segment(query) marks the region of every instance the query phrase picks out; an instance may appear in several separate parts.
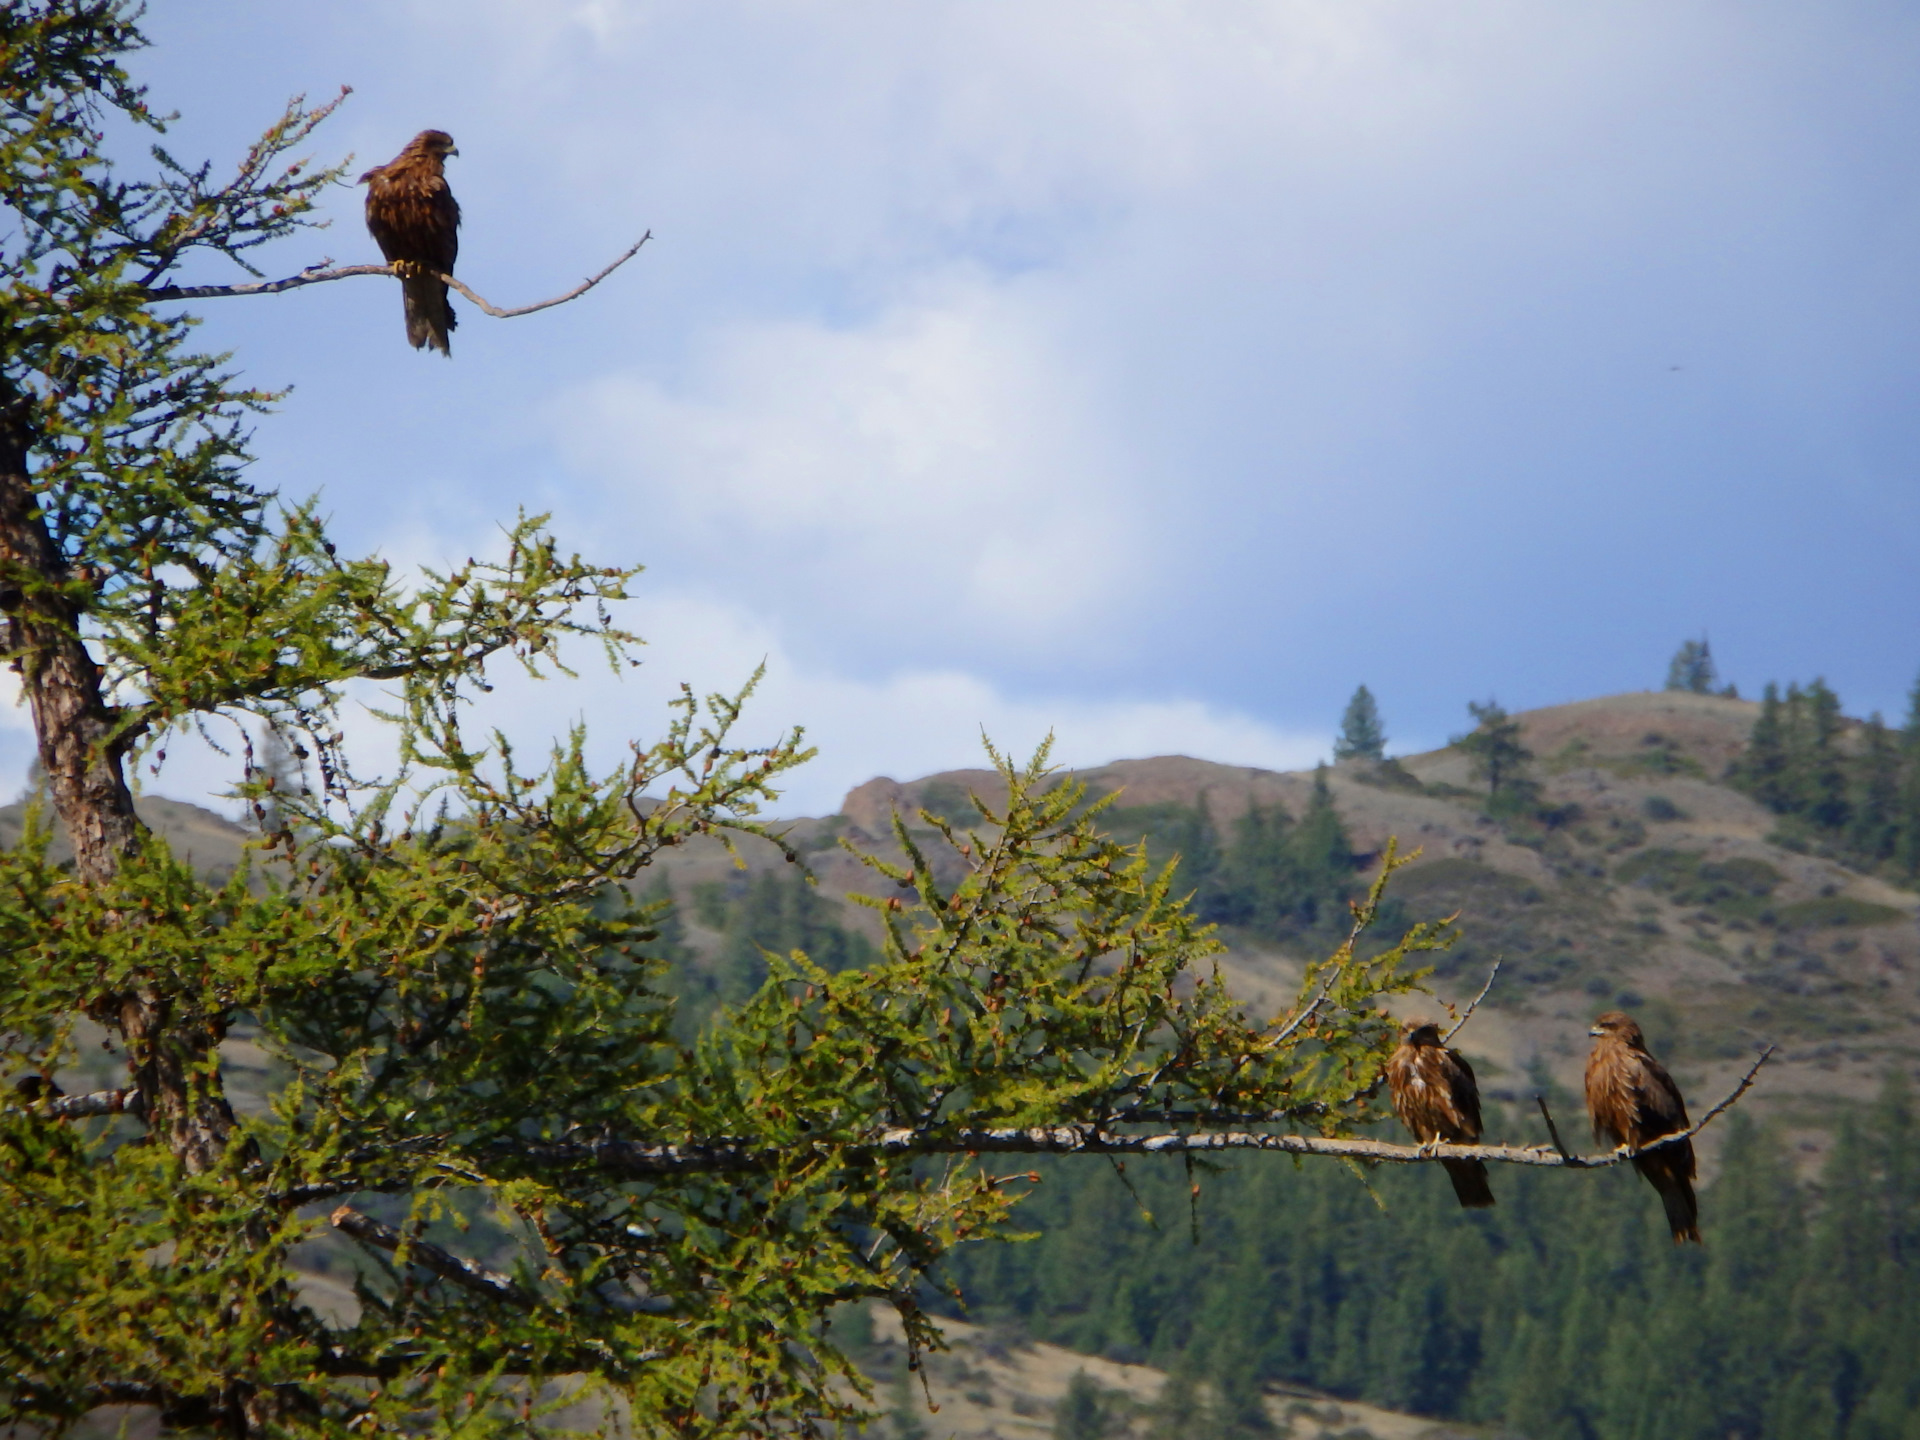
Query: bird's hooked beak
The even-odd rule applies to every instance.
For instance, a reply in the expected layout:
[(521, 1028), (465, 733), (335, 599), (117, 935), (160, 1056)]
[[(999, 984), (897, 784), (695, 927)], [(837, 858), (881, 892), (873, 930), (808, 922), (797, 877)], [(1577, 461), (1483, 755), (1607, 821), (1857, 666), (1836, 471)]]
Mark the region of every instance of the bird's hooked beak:
[(458, 157), (460, 153), (457, 147), (449, 147), (445, 153), (447, 156)]
[(1589, 1035), (1596, 1038), (1600, 1037), (1605, 1033), (1602, 1027), (1596, 1024), (1589, 1029)]

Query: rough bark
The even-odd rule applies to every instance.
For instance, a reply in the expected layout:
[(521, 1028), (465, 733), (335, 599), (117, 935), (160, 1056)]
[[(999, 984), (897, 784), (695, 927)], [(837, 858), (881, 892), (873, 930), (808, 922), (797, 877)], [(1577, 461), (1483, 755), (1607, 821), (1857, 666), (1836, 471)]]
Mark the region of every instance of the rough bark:
[[(0, 609), (6, 616), (6, 644), (30, 708), (49, 797), (72, 845), (78, 877), (95, 884), (110, 882), (142, 833), (124, 771), (125, 738), (115, 735), (115, 716), (102, 690), (100, 669), (79, 634), (81, 610), (59, 587), (69, 578), (65, 564), (39, 511), (28, 464), (32, 437), (15, 396), (0, 393)], [(214, 1052), (225, 1031), (219, 1018), (177, 1018), (172, 1002), (150, 986), (96, 997), (94, 1017), (120, 1032), (130, 1053), (129, 1070), (151, 1130), (162, 1136), (191, 1172), (199, 1173), (219, 1162), (235, 1121), (223, 1093)]]
[(79, 614), (69, 599), (51, 589), (66, 578), (65, 566), (39, 513), (29, 477), (27, 434), (16, 417), (0, 423), (0, 610), (7, 612), (10, 652), (30, 706), (50, 796), (71, 840), (80, 877), (97, 882), (110, 879), (138, 839), (140, 827), (125, 777), (120, 744), (113, 737), (113, 717), (101, 692), (99, 670), (78, 634)]

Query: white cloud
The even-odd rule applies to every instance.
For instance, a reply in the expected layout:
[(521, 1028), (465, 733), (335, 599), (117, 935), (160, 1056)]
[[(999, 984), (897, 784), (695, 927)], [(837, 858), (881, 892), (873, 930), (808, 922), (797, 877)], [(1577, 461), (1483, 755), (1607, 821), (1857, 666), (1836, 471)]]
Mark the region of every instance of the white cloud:
[[(1121, 758), (1176, 754), (1276, 769), (1304, 768), (1329, 752), (1331, 736), (1281, 731), (1249, 716), (1184, 697), (1143, 698), (1010, 694), (990, 680), (962, 670), (909, 666), (875, 678), (853, 677), (800, 662), (783, 647), (773, 629), (745, 608), (682, 594), (643, 600), (637, 608), (650, 641), (643, 670), (621, 681), (583, 672), (581, 711), (600, 742), (647, 736), (657, 729), (665, 702), (684, 679), (699, 692), (734, 689), (764, 660), (767, 673), (747, 712), (742, 734), (764, 743), (786, 725), (801, 724), (820, 755), (790, 778), (780, 809), (787, 815), (831, 813), (850, 788), (882, 773), (901, 779), (984, 764), (983, 733), (1004, 752), (1023, 759), (1051, 732), (1057, 764), (1088, 767)], [(501, 686), (501, 697), (534, 734), (552, 733), (555, 703), (571, 698), (568, 689), (513, 683)]]
[[(656, 243), (582, 302), (496, 326), (469, 312), (455, 363), (424, 362), (394, 342), (391, 296), (345, 286), (208, 312), (208, 339), (297, 396), (263, 432), (267, 474), (325, 484), (353, 544), (389, 539), (408, 505), (432, 543), (526, 503), (605, 559), (645, 559), (668, 590), (748, 614), (799, 674), (876, 688), (974, 676), (987, 698), (1176, 693), (1311, 725), (1366, 678), (1398, 733), (1445, 734), (1467, 692), (1521, 703), (1644, 682), (1678, 636), (1708, 623), (1750, 675), (1826, 672), (1866, 704), (1897, 705), (1911, 648), (1891, 619), (1914, 609), (1911, 409), (1913, 180), (1902, 164), (1918, 28), (1889, 9), (1547, 6), (1509, 0), (1424, 9), (1395, 0), (1247, 0), (1243, 3), (713, 0), (436, 0), (263, 8), (213, 0), (154, 10), (156, 91), (202, 114), (350, 79), (359, 89), (330, 138), (380, 160), (427, 122), (461, 137), (462, 274), (502, 303), (550, 295), (652, 226)], [(358, 191), (339, 191), (340, 255), (363, 257)], [(1822, 577), (1817, 603), (1749, 581), (1784, 568)], [(208, 88), (205, 65), (251, 34), (253, 47)]]
[(1146, 540), (1136, 475), (1104, 424), (1094, 382), (1055, 346), (1041, 314), (983, 276), (960, 274), (858, 326), (792, 320), (737, 326), (710, 336), (671, 384), (629, 373), (603, 379), (553, 406), (554, 429), (578, 472), (597, 479), (591, 503), (624, 532), (675, 536), (666, 564), (677, 579), (698, 571), (722, 576), (728, 593), (775, 612), (796, 605), (816, 622), (873, 644), (944, 638), (1018, 653), (1065, 644), (1110, 624)]
[[(610, 765), (630, 741), (650, 742), (665, 729), (668, 702), (686, 681), (698, 695), (735, 692), (764, 661), (766, 676), (749, 704), (735, 738), (746, 744), (766, 744), (797, 723), (820, 754), (789, 777), (778, 810), (784, 816), (832, 813), (849, 789), (881, 773), (906, 780), (943, 770), (984, 766), (983, 735), (1014, 759), (1024, 759), (1051, 733), (1056, 764), (1083, 768), (1122, 758), (1175, 754), (1275, 769), (1303, 768), (1328, 754), (1330, 736), (1282, 731), (1251, 717), (1186, 697), (1130, 698), (1008, 693), (985, 677), (961, 670), (908, 667), (872, 679), (807, 666), (784, 650), (772, 629), (746, 609), (683, 593), (643, 597), (633, 617), (649, 636), (643, 668), (613, 673), (580, 655), (579, 678), (536, 682), (503, 665), (493, 672), (495, 687), (470, 713), (470, 734), (496, 726), (513, 740), (526, 764), (575, 719), (587, 723), (593, 756)], [(191, 736), (172, 740), (159, 776), (144, 769), (140, 779), (155, 792), (230, 811), (218, 795), (238, 772), (237, 759), (217, 755)], [(390, 731), (355, 704), (344, 715), (355, 763), (370, 774), (393, 760)]]

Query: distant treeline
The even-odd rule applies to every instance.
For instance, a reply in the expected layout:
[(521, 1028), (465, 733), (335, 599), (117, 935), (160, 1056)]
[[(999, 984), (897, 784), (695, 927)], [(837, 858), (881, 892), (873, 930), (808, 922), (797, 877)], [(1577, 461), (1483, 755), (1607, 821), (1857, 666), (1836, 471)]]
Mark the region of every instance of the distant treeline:
[(1728, 778), (1783, 818), (1781, 839), (1908, 881), (1920, 876), (1920, 686), (1903, 729), (1895, 732), (1876, 714), (1859, 723), (1844, 718), (1838, 696), (1820, 679), (1808, 685), (1766, 686), (1751, 738)]
[[(1146, 843), (1151, 864), (1176, 864), (1175, 889), (1190, 894), (1201, 917), (1271, 940), (1330, 936), (1349, 922), (1346, 900), (1361, 888), (1351, 841), (1333, 806), (1324, 776), (1317, 775), (1307, 808), (1297, 819), (1284, 806), (1254, 806), (1230, 825), (1224, 842), (1206, 809), (1176, 802), (1108, 811), (1105, 829), (1123, 844)], [(669, 967), (663, 984), (676, 999), (674, 1030), (685, 1041), (698, 1034), (721, 1005), (737, 1005), (754, 994), (767, 977), (766, 954), (800, 950), (829, 972), (872, 966), (880, 957), (877, 945), (842, 922), (839, 908), (793, 870), (782, 869), (694, 886), (689, 909), (696, 922), (721, 936), (718, 952), (702, 954), (689, 942), (685, 918), (677, 906), (662, 911), (650, 952)], [(1383, 935), (1405, 922), (1403, 908), (1391, 900), (1381, 928)], [(653, 903), (670, 897), (662, 882), (641, 897)]]
[(1205, 807), (1170, 802), (1112, 810), (1104, 817), (1106, 831), (1123, 844), (1146, 843), (1149, 860), (1158, 866), (1177, 860), (1175, 891), (1192, 894), (1193, 909), (1207, 922), (1235, 926), (1262, 938), (1282, 941), (1314, 932), (1332, 933), (1350, 919), (1345, 901), (1361, 888), (1351, 840), (1335, 809), (1323, 773), (1317, 772), (1308, 805), (1298, 818), (1281, 805), (1253, 805), (1221, 834)]
[[(1360, 1178), (1332, 1165), (1249, 1158), (1219, 1173), (1135, 1160), (1122, 1175), (1096, 1161), (1051, 1163), (1021, 1217), (1042, 1235), (1031, 1243), (966, 1247), (945, 1267), (977, 1321), (1017, 1325), (1038, 1340), (1171, 1371), (1175, 1402), (1154, 1407), (1160, 1440), (1235, 1440), (1273, 1435), (1259, 1402), (1262, 1385), (1285, 1381), (1439, 1418), (1493, 1424), (1534, 1440), (1905, 1440), (1920, 1436), (1920, 1138), (1909, 1094), (1898, 1084), (1841, 1125), (1818, 1185), (1800, 1182), (1781, 1143), (1734, 1112), (1718, 1176), (1702, 1195), (1704, 1250), (1671, 1245), (1653, 1192), (1624, 1168), (1591, 1175), (1495, 1167), (1496, 1210), (1463, 1213), (1438, 1170), (1387, 1167)], [(1492, 1135), (1543, 1138), (1495, 1115)]]
[[(879, 962), (880, 950), (866, 936), (840, 923), (838, 907), (791, 869), (738, 876), (737, 881), (703, 882), (693, 888), (691, 909), (696, 920), (722, 937), (717, 954), (702, 957), (688, 942), (684, 920), (676, 906), (662, 910), (650, 952), (669, 967), (662, 984), (675, 998), (674, 1031), (684, 1042), (695, 1038), (722, 1005), (737, 1006), (755, 994), (768, 977), (767, 953), (784, 955), (798, 949), (828, 972), (867, 968)], [(641, 897), (648, 902), (666, 901), (671, 894), (663, 881)]]

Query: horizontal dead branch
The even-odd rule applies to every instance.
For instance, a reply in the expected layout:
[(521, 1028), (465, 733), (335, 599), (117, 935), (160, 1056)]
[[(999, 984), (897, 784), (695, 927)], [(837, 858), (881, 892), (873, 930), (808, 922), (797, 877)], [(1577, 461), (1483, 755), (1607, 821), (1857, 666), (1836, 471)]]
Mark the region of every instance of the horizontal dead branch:
[[(602, 1348), (595, 1347), (557, 1354), (543, 1354), (537, 1366), (529, 1356), (508, 1354), (496, 1358), (482, 1357), (490, 1371), (504, 1378), (519, 1378), (532, 1375), (550, 1379), (556, 1375), (604, 1372), (611, 1366), (622, 1368), (630, 1364), (646, 1364), (668, 1358), (669, 1351), (654, 1349), (639, 1352), (623, 1359)], [(315, 1369), (328, 1376), (390, 1380), (419, 1374), (434, 1352), (426, 1350), (386, 1349), (371, 1357), (340, 1346), (324, 1345), (315, 1360)]]
[[(1236, 1151), (1266, 1151), (1409, 1164), (1448, 1159), (1468, 1159), (1552, 1168), (1606, 1168), (1631, 1159), (1635, 1154), (1688, 1140), (1740, 1099), (1774, 1050), (1767, 1048), (1732, 1091), (1686, 1130), (1661, 1138), (1636, 1151), (1625, 1146), (1602, 1156), (1578, 1156), (1557, 1147), (1498, 1145), (1406, 1145), (1363, 1138), (1336, 1138), (1260, 1131), (1122, 1132), (1080, 1125), (929, 1132), (907, 1129), (886, 1130), (871, 1144), (846, 1146), (847, 1153), (881, 1158), (930, 1154), (1190, 1154)], [(591, 1142), (536, 1144), (517, 1147), (517, 1155), (543, 1165), (587, 1164), (634, 1178), (766, 1169), (791, 1156), (792, 1150), (771, 1152), (739, 1142), (680, 1145), (650, 1145), (608, 1139)]]
[(144, 1115), (144, 1100), (138, 1088), (105, 1090), (77, 1095), (60, 1095), (45, 1099), (30, 1100), (20, 1099), (5, 1109), (25, 1111), (43, 1118), (69, 1120), (124, 1113), (138, 1117)]
[[(399, 276), (391, 264), (370, 264), (335, 267), (323, 261), (292, 276), (276, 280), (227, 285), (182, 286), (155, 287), (146, 293), (151, 302), (214, 298), (228, 298), (279, 293), (311, 285), (362, 276)], [(435, 274), (438, 279), (452, 287), (488, 315), (497, 318), (512, 318), (541, 311), (567, 302), (592, 289), (632, 257), (652, 238), (650, 230), (605, 268), (566, 293), (521, 307), (503, 308), (494, 305), (451, 274)]]
[(538, 1298), (507, 1276), (465, 1259), (419, 1238), (409, 1239), (398, 1230), (342, 1204), (329, 1217), (333, 1226), (363, 1243), (391, 1252), (405, 1251), (404, 1258), (457, 1285), (484, 1296), (525, 1308), (533, 1308)]

